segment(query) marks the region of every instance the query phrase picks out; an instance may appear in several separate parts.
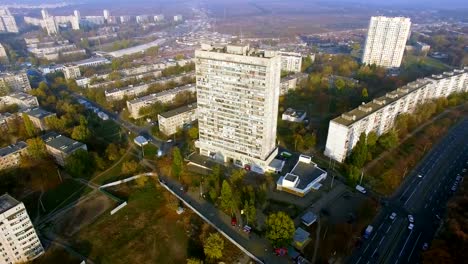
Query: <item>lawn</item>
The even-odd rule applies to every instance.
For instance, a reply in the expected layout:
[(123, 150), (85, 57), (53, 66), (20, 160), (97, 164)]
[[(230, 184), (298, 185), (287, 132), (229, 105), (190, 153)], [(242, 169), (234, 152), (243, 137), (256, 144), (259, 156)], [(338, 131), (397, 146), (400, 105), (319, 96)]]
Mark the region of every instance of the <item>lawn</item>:
[(158, 149), (155, 145), (151, 144), (146, 144), (148, 145), (144, 146), (144, 154), (145, 158), (149, 158), (150, 159), (155, 158), (156, 154), (157, 156)]
[(79, 231), (72, 239), (75, 249), (82, 254), (87, 255), (97, 263), (186, 263), (188, 243), (189, 238), (186, 232), (190, 226), (190, 211), (180, 216), (176, 214), (174, 209), (167, 206), (166, 199), (168, 193), (153, 181), (149, 181), (142, 187), (129, 185), (113, 188), (112, 192), (128, 200), (128, 205), (114, 215), (105, 214), (93, 223)]
[(132, 160), (133, 156), (136, 155), (140, 155), (138, 150), (134, 149), (133, 149), (126, 153), (121, 161), (116, 164), (114, 164), (112, 168), (102, 174), (93, 177), (91, 181), (99, 185), (111, 182), (119, 179), (122, 178), (122, 165), (124, 162)]
[(42, 198), (42, 202), (47, 213), (52, 211), (63, 207), (72, 202), (78, 200), (82, 196), (92, 190), (83, 184), (72, 179), (65, 179), (61, 184), (54, 188), (44, 193)]

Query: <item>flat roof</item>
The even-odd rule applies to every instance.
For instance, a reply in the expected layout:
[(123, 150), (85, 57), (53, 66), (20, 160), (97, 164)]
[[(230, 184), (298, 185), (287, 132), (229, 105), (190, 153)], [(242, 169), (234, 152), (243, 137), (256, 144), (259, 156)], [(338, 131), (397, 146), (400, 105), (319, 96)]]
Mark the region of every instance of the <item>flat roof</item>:
[(294, 240), (295, 241), (301, 243), (302, 243), (308, 240), (310, 236), (310, 233), (306, 231), (300, 227), (299, 227), (295, 230), (293, 238)]
[(296, 73), (292, 75), (289, 75), (283, 78), (281, 78), (281, 82), (284, 82), (289, 81), (293, 79), (300, 78), (302, 78), (308, 75), (306, 73), (298, 72), (300, 73)]
[(20, 100), (35, 98), (36, 97), (29, 94), (22, 92), (17, 92), (9, 95), (6, 95)]
[(318, 167), (315, 163), (311, 162), (310, 163), (306, 163), (301, 161), (299, 161), (290, 173), (295, 175), (299, 177), (299, 183), (296, 187), (296, 188), (301, 189), (305, 189), (307, 186), (309, 184), (318, 178), (326, 172)]
[(0, 196), (0, 213), (3, 213), (8, 210), (14, 207), (19, 204), (21, 203), (7, 193)]
[(389, 105), (409, 94), (428, 85), (434, 80), (438, 80), (449, 77), (461, 74), (468, 72), (468, 66), (463, 69), (457, 70), (450, 72), (445, 72), (439, 75), (433, 75), (429, 77), (419, 79), (399, 88), (371, 101), (356, 108), (339, 116), (332, 120), (334, 122), (345, 126), (349, 126), (356, 122)]
[(186, 105), (175, 109), (170, 111), (165, 112), (160, 114), (159, 115), (165, 118), (169, 118), (183, 113), (195, 110), (197, 107), (197, 103), (193, 103), (193, 104)]
[(102, 62), (109, 63), (111, 62), (107, 59), (102, 57), (92, 57), (94, 58), (90, 58), (74, 62), (71, 64), (74, 64), (78, 66), (85, 64), (97, 62)]
[(2, 148), (0, 148), (0, 157), (3, 157), (16, 152), (23, 149), (27, 147), (27, 145), (25, 142), (21, 141), (20, 141), (16, 143)]
[(187, 85), (183, 86), (182, 86), (167, 90), (157, 93), (152, 94), (145, 96), (129, 101), (130, 104), (132, 104), (147, 101), (156, 99), (159, 97), (169, 94), (177, 93), (182, 91), (191, 89), (196, 87), (192, 84)]
[(310, 211), (309, 211), (301, 217), (301, 221), (302, 221), (307, 224), (305, 225), (310, 225), (314, 223), (317, 219), (317, 215), (314, 213)]
[(31, 108), (24, 111), (23, 112), (30, 116), (32, 116), (36, 118), (40, 119), (44, 118), (48, 116), (55, 115), (55, 113), (53, 113), (38, 107), (34, 107), (36, 108)]
[(306, 112), (303, 110), (297, 110), (292, 108), (288, 108), (283, 114), (293, 117), (302, 117)]
[(48, 146), (61, 151), (68, 154), (73, 152), (79, 148), (86, 144), (74, 140), (62, 135), (55, 132), (50, 132), (42, 136), (42, 138)]

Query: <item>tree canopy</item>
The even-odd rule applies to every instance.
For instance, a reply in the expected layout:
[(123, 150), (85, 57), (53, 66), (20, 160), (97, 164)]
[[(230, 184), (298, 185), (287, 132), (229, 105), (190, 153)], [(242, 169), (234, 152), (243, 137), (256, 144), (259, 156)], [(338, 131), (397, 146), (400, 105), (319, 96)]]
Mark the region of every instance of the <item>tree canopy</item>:
[(204, 243), (204, 252), (207, 258), (212, 260), (216, 260), (222, 258), (223, 254), (224, 246), (224, 241), (221, 236), (217, 233), (211, 233)]
[(284, 246), (289, 245), (292, 241), (295, 230), (294, 221), (285, 213), (280, 211), (280, 212), (270, 214), (267, 218), (265, 223), (267, 228), (266, 233), (266, 237), (276, 246)]

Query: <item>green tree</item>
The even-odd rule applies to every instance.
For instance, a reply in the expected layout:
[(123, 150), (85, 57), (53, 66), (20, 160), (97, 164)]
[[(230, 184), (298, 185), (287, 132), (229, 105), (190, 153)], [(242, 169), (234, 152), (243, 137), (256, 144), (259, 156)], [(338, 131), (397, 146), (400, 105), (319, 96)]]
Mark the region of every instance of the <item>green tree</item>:
[(256, 210), (255, 203), (253, 199), (249, 200), (251, 201), (247, 200), (244, 203), (243, 211), (246, 217), (247, 223), (248, 224), (254, 224), (256, 220)]
[(368, 92), (367, 88), (363, 88), (361, 92), (361, 96), (364, 98), (368, 98)]
[(180, 176), (183, 170), (183, 160), (182, 155), (179, 148), (177, 147), (176, 146), (173, 150), (172, 157), (172, 175), (180, 179)]
[(353, 149), (349, 157), (350, 164), (354, 165), (358, 168), (362, 168), (367, 160), (368, 156), (368, 152), (366, 140), (366, 135), (364, 132), (360, 134), (359, 140)]
[(193, 140), (198, 138), (199, 132), (198, 128), (196, 127), (192, 127), (188, 130), (188, 134), (190, 138), (191, 139)]
[(26, 113), (23, 113), (22, 115), (25, 127), (26, 132), (29, 137), (33, 137), (36, 133), (36, 128), (32, 122), (29, 117)]
[(114, 143), (110, 143), (106, 149), (105, 154), (106, 152), (107, 159), (111, 161), (115, 161), (119, 159), (120, 157), (119, 149), (117, 145)]
[(379, 140), (378, 138), (378, 143), (382, 148), (387, 149), (391, 149), (397, 146), (399, 142), (398, 137), (398, 136), (395, 130), (392, 130), (380, 136)]
[(337, 78), (334, 83), (335, 87), (339, 90), (342, 90), (344, 87), (345, 89), (346, 83), (343, 79), (339, 78)]
[(310, 149), (314, 147), (315, 147), (316, 143), (316, 135), (311, 133), (309, 133), (304, 136), (304, 146), (306, 149)]
[(232, 215), (235, 205), (234, 199), (231, 187), (229, 183), (225, 180), (224, 180), (222, 184), (221, 195), (221, 209), (225, 211), (229, 211), (231, 215)]
[(80, 124), (80, 125), (74, 127), (71, 136), (72, 138), (79, 141), (86, 141), (89, 137), (91, 133), (87, 126), (85, 125)]
[(187, 259), (187, 264), (203, 264), (203, 261), (195, 258), (191, 258)]
[(222, 258), (223, 254), (224, 246), (224, 241), (221, 236), (217, 233), (211, 233), (204, 243), (204, 252), (208, 259), (212, 260), (216, 260)]
[(76, 177), (88, 178), (93, 175), (91, 175), (94, 169), (93, 159), (92, 158), (86, 150), (80, 149), (73, 153), (73, 154), (66, 158), (65, 162), (66, 164), (65, 168), (66, 170), (71, 176)]
[(285, 213), (280, 211), (280, 212), (270, 214), (267, 218), (265, 223), (266, 227), (266, 237), (271, 241), (273, 245), (278, 246), (284, 246), (289, 245), (292, 241), (295, 230), (294, 221)]
[(28, 146), (27, 151), (28, 149), (28, 154), (34, 159), (42, 159), (46, 157), (47, 156), (46, 147), (44, 142), (41, 138), (37, 137), (35, 138), (27, 139), (26, 142)]
[(133, 160), (129, 161), (125, 161), (122, 165), (122, 172), (125, 174), (131, 174), (135, 173), (138, 169), (138, 165), (139, 166), (137, 162)]

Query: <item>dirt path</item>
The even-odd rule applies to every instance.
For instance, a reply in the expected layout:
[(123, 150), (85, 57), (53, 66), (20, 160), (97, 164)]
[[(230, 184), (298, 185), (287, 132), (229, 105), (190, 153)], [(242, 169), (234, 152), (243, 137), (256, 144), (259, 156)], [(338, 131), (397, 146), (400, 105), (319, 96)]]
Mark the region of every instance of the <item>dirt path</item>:
[(111, 170), (121, 163), (131, 152), (134, 148), (133, 145), (130, 145), (127, 149), (123, 156), (122, 157), (110, 167), (104, 171), (100, 173), (91, 179), (91, 180), (89, 181), (94, 183), (96, 179), (97, 179), (101, 176), (105, 174), (109, 171)]

